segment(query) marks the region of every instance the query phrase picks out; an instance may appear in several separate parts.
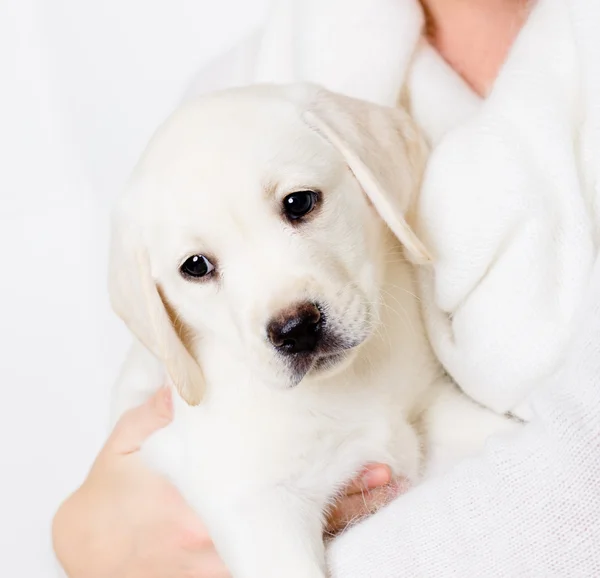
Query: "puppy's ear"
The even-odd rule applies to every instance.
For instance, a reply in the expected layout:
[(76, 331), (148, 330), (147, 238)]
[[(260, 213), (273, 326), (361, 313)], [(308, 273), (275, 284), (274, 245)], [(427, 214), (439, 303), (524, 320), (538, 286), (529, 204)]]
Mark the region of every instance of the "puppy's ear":
[(178, 325), (171, 309), (152, 277), (147, 250), (135, 226), (127, 222), (126, 213), (117, 210), (113, 215), (109, 264), (109, 291), (112, 307), (138, 339), (159, 359), (163, 362), (172, 381), (182, 398), (190, 405), (198, 405), (202, 399), (205, 389), (205, 380), (201, 369), (186, 345), (182, 327)]
[(416, 200), (427, 155), (427, 146), (415, 124), (405, 110), (384, 107), (329, 92), (312, 86), (303, 90), (307, 105), (303, 113), (304, 121), (331, 143), (341, 154), (380, 216), (404, 246), (413, 262), (423, 264), (432, 262), (430, 254), (408, 224), (407, 219)]

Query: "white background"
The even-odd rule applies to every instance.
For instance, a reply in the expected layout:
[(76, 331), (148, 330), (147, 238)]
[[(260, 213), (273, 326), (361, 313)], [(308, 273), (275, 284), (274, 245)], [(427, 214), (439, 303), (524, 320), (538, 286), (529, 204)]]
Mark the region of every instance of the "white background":
[(0, 575), (4, 578), (42, 578), (55, 576), (56, 569), (50, 546), (50, 520), (59, 502), (82, 480), (107, 431), (109, 390), (128, 340), (125, 332), (109, 310), (106, 293), (107, 210), (152, 131), (178, 101), (190, 81), (207, 61), (238, 42), (262, 21), (267, 0), (0, 0), (0, 392)]

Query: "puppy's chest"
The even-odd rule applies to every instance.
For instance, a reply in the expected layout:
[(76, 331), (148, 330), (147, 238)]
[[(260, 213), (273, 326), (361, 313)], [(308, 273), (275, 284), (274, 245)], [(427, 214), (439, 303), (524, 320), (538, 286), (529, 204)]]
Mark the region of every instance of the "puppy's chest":
[(315, 499), (326, 500), (337, 487), (351, 477), (365, 463), (375, 461), (388, 463), (400, 470), (406, 469), (398, 455), (406, 456), (406, 446), (411, 446), (410, 455), (418, 444), (407, 427), (402, 408), (390, 402), (390, 398), (373, 391), (349, 391), (341, 390), (283, 392), (239, 399), (232, 403), (193, 408), (177, 405), (175, 422), (162, 433), (167, 445), (178, 447), (180, 456), (176, 465), (172, 457), (170, 466), (183, 485), (194, 488), (194, 494), (207, 495), (214, 491), (225, 492), (233, 496), (252, 488), (252, 492), (267, 491), (274, 486), (284, 485)]

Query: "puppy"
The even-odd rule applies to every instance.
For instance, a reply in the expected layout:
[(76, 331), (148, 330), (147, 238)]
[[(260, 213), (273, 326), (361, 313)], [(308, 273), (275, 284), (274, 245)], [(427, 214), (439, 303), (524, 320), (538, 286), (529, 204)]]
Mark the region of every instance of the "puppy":
[(142, 450), (150, 463), (171, 478), (206, 523), (217, 548), (235, 578), (322, 578), (326, 575), (323, 539), (323, 514), (336, 492), (368, 462), (383, 462), (414, 484), (480, 448), (489, 434), (512, 428), (512, 423), (473, 404), (456, 390), (434, 357), (424, 332), (414, 278), (415, 266), (425, 266), (432, 259), (407, 222), (415, 202), (426, 154), (425, 146), (407, 114), (333, 94), (313, 85), (245, 87), (202, 97), (182, 106), (154, 135), (114, 213), (110, 276), (111, 303), (137, 338), (121, 374), (115, 397), (115, 416), (146, 398), (168, 376), (177, 392), (174, 423), (153, 436)]

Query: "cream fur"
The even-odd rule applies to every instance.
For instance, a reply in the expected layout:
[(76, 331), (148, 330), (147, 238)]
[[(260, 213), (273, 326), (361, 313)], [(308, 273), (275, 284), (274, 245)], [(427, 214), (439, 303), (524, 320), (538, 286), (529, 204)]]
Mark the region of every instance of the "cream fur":
[[(144, 399), (165, 380), (165, 370), (185, 401), (177, 396), (175, 423), (151, 437), (143, 450), (147, 460), (173, 480), (208, 525), (215, 544), (236, 578), (317, 578), (325, 575), (321, 516), (335, 493), (367, 462), (384, 462), (414, 484), (479, 449), (491, 433), (514, 428), (514, 423), (479, 407), (460, 394), (445, 376), (428, 343), (423, 326), (412, 263), (431, 258), (406, 221), (415, 201), (426, 150), (407, 113), (342, 97), (310, 85), (266, 85), (226, 91), (196, 99), (184, 105), (156, 132), (114, 214), (111, 290), (114, 305), (138, 339), (126, 363), (116, 391), (115, 417)], [(295, 388), (285, 365), (264, 336), (266, 324), (282, 308), (306, 299), (326, 304), (329, 323), (357, 346), (344, 352), (334, 368), (309, 372)], [(282, 219), (280, 207), (285, 194), (308, 188), (322, 191), (321, 204), (307, 222), (294, 228)], [(200, 283), (184, 280), (177, 269), (183, 260), (194, 253), (210, 256), (219, 275)]]

